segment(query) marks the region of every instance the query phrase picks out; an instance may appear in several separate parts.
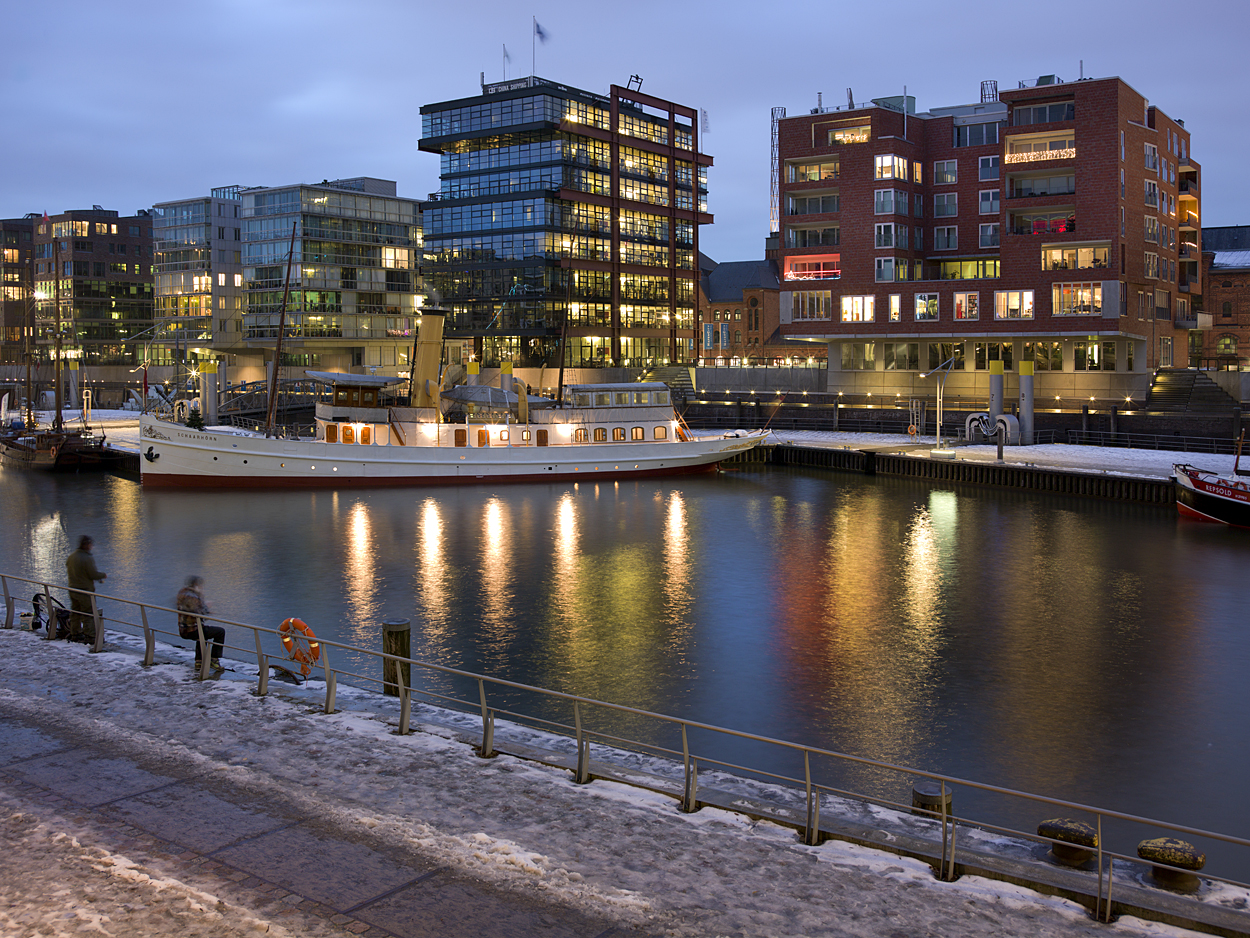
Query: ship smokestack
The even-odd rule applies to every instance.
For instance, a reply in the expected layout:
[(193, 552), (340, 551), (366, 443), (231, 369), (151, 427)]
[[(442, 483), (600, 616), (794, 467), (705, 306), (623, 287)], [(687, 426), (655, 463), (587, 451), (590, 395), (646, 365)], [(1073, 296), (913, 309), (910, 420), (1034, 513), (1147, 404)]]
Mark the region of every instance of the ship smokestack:
[(426, 307), (421, 310), (421, 320), (412, 363), (413, 387), (411, 407), (436, 407), (440, 375), (439, 370), (442, 354), (442, 340), (446, 310)]

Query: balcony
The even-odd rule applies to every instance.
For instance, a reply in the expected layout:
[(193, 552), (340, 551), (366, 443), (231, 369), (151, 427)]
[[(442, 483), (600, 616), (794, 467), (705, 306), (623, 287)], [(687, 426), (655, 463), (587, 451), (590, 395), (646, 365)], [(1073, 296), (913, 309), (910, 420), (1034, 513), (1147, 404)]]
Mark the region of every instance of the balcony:
[(1014, 189), (1008, 192), (1008, 199), (1032, 198), (1076, 195), (1076, 190), (1074, 186), (1070, 188), (1048, 190)]
[(1008, 229), (1012, 235), (1039, 235), (1043, 236), (1075, 232), (1077, 228), (1074, 219), (1059, 219), (1055, 220), (1040, 220), (1030, 224), (1013, 226)]
[(1180, 218), (1178, 222), (1180, 230), (1186, 230), (1195, 231), (1199, 229), (1199, 223), (1198, 216), (1192, 213), (1184, 213)]
[(1178, 191), (1181, 197), (1197, 197), (1199, 189), (1197, 180), (1183, 180), (1178, 183)]
[(1071, 160), (1076, 158), (1076, 150), (1074, 146), (1070, 148), (1058, 148), (1054, 149), (1007, 153), (1003, 158), (1004, 163), (1008, 164), (1029, 163), (1052, 160)]
[(1197, 260), (1200, 255), (1197, 245), (1185, 242), (1182, 242), (1178, 248), (1178, 257)]

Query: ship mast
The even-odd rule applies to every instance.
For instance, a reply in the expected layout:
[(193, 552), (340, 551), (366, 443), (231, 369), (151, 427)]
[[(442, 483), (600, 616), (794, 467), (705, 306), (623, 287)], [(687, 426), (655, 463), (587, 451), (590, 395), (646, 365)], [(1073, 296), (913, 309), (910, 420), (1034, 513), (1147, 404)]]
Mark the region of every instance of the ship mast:
[(60, 302), (61, 264), (59, 257), (59, 243), (54, 234), (53, 242), (55, 325), (54, 340), (55, 412), (52, 430), (59, 433), (63, 430), (63, 414), (62, 361), (61, 306)]
[(281, 360), (282, 341), (285, 329), (285, 316), (289, 296), (292, 265), (297, 222), (293, 222), (283, 299), (280, 308), (278, 330), (272, 371), (269, 384), (265, 433), (267, 439), (272, 436), (276, 409), (278, 378)]
[(33, 400), (32, 357), (33, 359), (32, 341), (36, 321), (35, 304), (34, 251), (32, 250), (30, 260), (31, 269), (30, 274), (30, 285), (27, 298), (26, 319), (24, 326), (24, 355), (26, 367), (26, 403), (25, 426), (28, 431), (36, 430), (37, 422), (34, 415)]

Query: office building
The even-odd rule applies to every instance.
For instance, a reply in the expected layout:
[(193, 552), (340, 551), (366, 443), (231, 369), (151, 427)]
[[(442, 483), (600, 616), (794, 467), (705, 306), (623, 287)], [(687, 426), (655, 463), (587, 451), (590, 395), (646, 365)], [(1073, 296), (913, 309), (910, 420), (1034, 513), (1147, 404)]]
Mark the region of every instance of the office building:
[(25, 333), (33, 324), (33, 235), (35, 222), (32, 216), (19, 219), (0, 219), (0, 364), (24, 363)]
[[(92, 369), (92, 380), (133, 381), (128, 371), (144, 360), (144, 346), (154, 327), (152, 216), (146, 209), (130, 217), (96, 206), (88, 210), (73, 210), (35, 221), (35, 283), (39, 344), (45, 349), (56, 346), (53, 335), (59, 323), (63, 356)], [(168, 364), (168, 353), (157, 345), (150, 349), (159, 364)]]
[(982, 396), (995, 361), (1010, 377), (1025, 360), (1035, 369), (1037, 394), (1062, 401), (1143, 399), (1156, 366), (1184, 365), (1201, 293), (1199, 168), (1185, 127), (1118, 78), (1071, 80), (1045, 76), (1000, 94), (996, 82), (983, 82), (979, 102), (916, 112), (913, 98), (891, 97), (775, 118), (775, 161), (783, 331), (793, 338), (828, 344), (830, 391), (931, 395), (934, 382), (919, 375), (953, 359), (948, 390)]
[(564, 364), (575, 368), (642, 367), (692, 361), (694, 357), (699, 226), (713, 222), (706, 208), (706, 170), (713, 160), (699, 152), (696, 110), (642, 93), (637, 80), (602, 95), (533, 77), (482, 86), (480, 95), (423, 106), (421, 150), (441, 155), (441, 187), (425, 206), (426, 279), (441, 305), (452, 310), (445, 329), (453, 352), (491, 366), (510, 361), (521, 367), (558, 367), (563, 336)]

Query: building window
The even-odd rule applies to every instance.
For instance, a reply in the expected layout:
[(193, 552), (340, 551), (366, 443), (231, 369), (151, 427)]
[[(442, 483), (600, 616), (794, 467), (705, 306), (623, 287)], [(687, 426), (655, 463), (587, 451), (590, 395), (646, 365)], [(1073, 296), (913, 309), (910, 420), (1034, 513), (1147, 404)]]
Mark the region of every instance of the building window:
[(930, 343), (928, 347), (928, 368), (931, 372), (953, 358), (951, 370), (965, 370), (965, 347), (963, 342), (958, 343)]
[(891, 257), (889, 258), (875, 258), (875, 280), (878, 282), (895, 282), (895, 259)]
[(1157, 172), (1159, 167), (1157, 146), (1145, 142), (1144, 147), (1144, 167), (1148, 170), (1153, 170)]
[(947, 227), (934, 228), (933, 250), (956, 250), (958, 247), (958, 230), (956, 226), (951, 226)]
[(953, 298), (954, 306), (954, 320), (979, 320), (979, 293), (973, 292), (971, 293), (955, 293)]
[(631, 439), (635, 441), (641, 441), (645, 439), (645, 433), (644, 428), (639, 426), (631, 428)]
[(1155, 181), (1146, 180), (1144, 183), (1144, 201), (1145, 205), (1153, 207), (1159, 207), (1159, 202), (1158, 185)]
[(1073, 371), (1116, 371), (1116, 341), (1101, 341), (1090, 339), (1088, 340), (1078, 340), (1073, 343)]
[(607, 442), (607, 433), (606, 428), (596, 428), (594, 431), (594, 442)]
[(1159, 243), (1159, 221), (1157, 216), (1148, 215), (1144, 217), (1144, 239), (1149, 242)]
[(1120, 157), (1121, 161), (1125, 161), (1125, 131), (1121, 130), (1120, 133)]
[(1224, 334), (1217, 338), (1216, 347), (1217, 354), (1224, 355), (1236, 355), (1238, 350), (1238, 341), (1236, 336), (1228, 334)]
[(667, 440), (667, 428), (664, 426), (656, 426), (654, 429), (654, 440)]
[(914, 315), (916, 321), (936, 321), (939, 317), (939, 295), (935, 293), (915, 294), (915, 310)]
[(1022, 291), (995, 291), (995, 320), (1034, 319), (1034, 293), (1031, 289)]
[(883, 347), (883, 364), (884, 370), (919, 370), (919, 344), (906, 342), (884, 342)]
[(875, 190), (874, 197), (874, 214), (907, 214), (908, 193), (901, 190), (887, 190)]
[(871, 295), (841, 296), (841, 322), (871, 322), (875, 320), (875, 297)]
[(837, 180), (840, 173), (840, 161), (836, 158), (820, 162), (796, 164), (792, 163), (787, 165), (788, 172), (787, 181), (791, 183), (797, 183), (827, 180)]
[(1012, 111), (1012, 126), (1046, 123), (1070, 120), (1074, 120), (1074, 102), (1060, 102), (1058, 103), (1030, 104), (1026, 106), (1016, 105)]
[(792, 296), (792, 321), (813, 320), (830, 320), (832, 309), (832, 295), (830, 290), (812, 290), (808, 291), (793, 291)]
[(934, 165), (934, 184), (953, 184), (957, 182), (957, 160), (947, 160), (945, 161), (936, 161)]
[(957, 192), (939, 194), (934, 196), (934, 203), (935, 207), (934, 212), (935, 217), (948, 217), (957, 215)]
[(843, 370), (862, 370), (871, 371), (875, 370), (875, 343), (869, 342), (843, 342), (841, 346), (841, 361)]
[(892, 323), (901, 321), (901, 294), (891, 294), (889, 297), (889, 319)]
[(787, 247), (796, 248), (826, 246), (837, 246), (840, 242), (840, 228), (836, 226), (824, 228), (809, 229), (799, 228), (787, 228)]
[[(923, 228), (917, 226), (914, 230), (914, 249), (917, 251), (923, 251)], [(918, 275), (916, 279), (920, 279)], [(921, 263), (918, 260), (917, 263)]]
[(974, 369), (979, 370), (986, 370), (990, 361), (1001, 361), (1005, 371), (1014, 370), (1014, 344), (1010, 342), (975, 342), (974, 347)]
[(914, 195), (914, 216), (918, 218), (923, 217), (924, 214), (923, 209), (924, 202), (923, 197), (919, 192)]
[(980, 224), (979, 246), (983, 248), (998, 247), (1000, 244), (1000, 228), (999, 223)]
[(840, 211), (840, 196), (837, 194), (827, 195), (800, 197), (789, 196), (787, 202), (787, 215), (802, 215), (831, 213)]
[(1149, 278), (1158, 279), (1159, 275), (1159, 259), (1157, 253), (1144, 252), (1144, 276)]
[(1121, 199), (1125, 198), (1126, 191), (1125, 174), (1123, 167), (1120, 171), (1120, 195)]
[(1232, 316), (1232, 305), (1230, 301), (1223, 301), (1221, 307), (1221, 317), (1228, 318)]
[(953, 128), (953, 146), (958, 147), (990, 145), (997, 143), (999, 138), (999, 123), (995, 121), (957, 126)]
[(875, 247), (879, 249), (882, 248), (890, 248), (894, 247), (894, 227), (893, 223), (875, 224)]
[(1061, 316), (1086, 315), (1102, 315), (1102, 294), (1100, 281), (1087, 283), (1057, 283), (1052, 285), (1052, 315)]
[(877, 155), (875, 159), (875, 179), (898, 179), (906, 182), (907, 176), (907, 159), (891, 155)]
[(832, 259), (822, 260), (800, 260), (787, 258), (785, 280), (810, 280), (839, 279), (841, 275), (839, 255), (832, 255)]
[(1063, 371), (1063, 343), (1059, 341), (1042, 341), (1038, 342), (1024, 342), (1023, 360), (1033, 360), (1036, 371)]
[(1061, 246), (1043, 245), (1041, 252), (1042, 270), (1087, 269), (1106, 269), (1109, 262), (1109, 244), (1083, 246)]
[(996, 188), (991, 190), (980, 190), (979, 196), (980, 214), (998, 214), (1000, 209), (1000, 193)]
[(860, 125), (862, 126), (849, 127), (831, 130), (828, 134), (828, 145), (853, 144), (869, 142), (871, 125)]
[(996, 258), (987, 258), (978, 260), (944, 261), (939, 262), (937, 279), (945, 280), (962, 279), (997, 279), (1000, 274), (1001, 262)]
[(1000, 173), (1000, 157), (996, 155), (992, 156), (984, 156), (979, 158), (979, 180), (984, 181), (995, 180), (999, 179)]
[(912, 181), (918, 185), (922, 183), (922, 163), (918, 161), (912, 163), (913, 169), (913, 174)]

